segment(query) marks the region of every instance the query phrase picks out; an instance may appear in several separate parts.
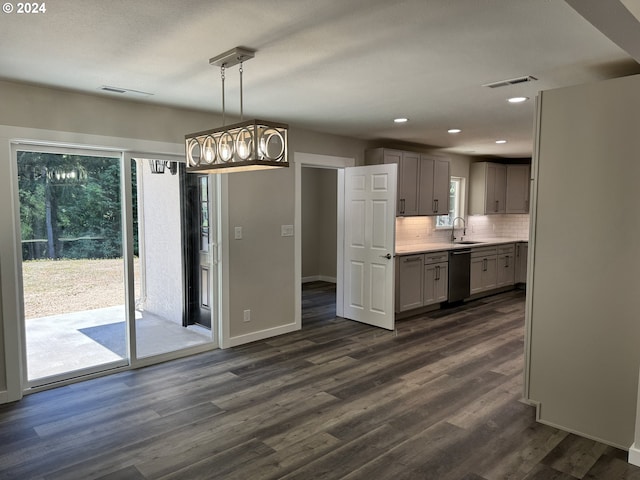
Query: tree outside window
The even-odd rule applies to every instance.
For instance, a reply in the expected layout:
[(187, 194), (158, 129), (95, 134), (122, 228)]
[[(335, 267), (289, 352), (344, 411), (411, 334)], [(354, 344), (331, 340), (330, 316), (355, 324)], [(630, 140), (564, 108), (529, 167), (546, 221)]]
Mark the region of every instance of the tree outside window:
[(457, 217), (464, 217), (464, 179), (463, 177), (456, 177), (452, 176), (450, 181), (449, 200), (449, 215), (440, 215), (436, 217), (436, 228), (451, 228), (452, 226), (453, 219)]

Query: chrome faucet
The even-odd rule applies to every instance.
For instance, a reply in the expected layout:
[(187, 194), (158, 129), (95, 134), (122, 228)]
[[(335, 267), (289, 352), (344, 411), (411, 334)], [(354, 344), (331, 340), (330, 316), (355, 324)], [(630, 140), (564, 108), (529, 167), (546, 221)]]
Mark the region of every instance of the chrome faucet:
[(466, 223), (463, 217), (455, 217), (452, 222), (451, 241), (452, 242), (456, 241), (455, 232), (455, 223), (458, 219), (462, 220), (463, 224), (463, 238), (466, 234)]

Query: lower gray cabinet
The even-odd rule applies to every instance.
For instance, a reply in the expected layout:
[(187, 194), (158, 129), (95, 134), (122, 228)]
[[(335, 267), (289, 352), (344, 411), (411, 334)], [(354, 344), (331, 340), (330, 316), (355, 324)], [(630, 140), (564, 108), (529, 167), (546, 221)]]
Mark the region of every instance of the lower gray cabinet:
[(509, 244), (507, 245), (502, 245), (498, 247), (497, 258), (497, 282), (496, 286), (499, 287), (512, 286), (515, 282), (516, 263), (515, 252), (515, 244)]
[(433, 254), (425, 254), (425, 258), (423, 286), (424, 290), (423, 297), (423, 306), (430, 305), (447, 301), (448, 297), (448, 252), (437, 252)]
[(424, 254), (408, 255), (397, 257), (396, 282), (396, 311), (401, 312), (423, 306), (423, 296)]
[(497, 282), (497, 247), (490, 247), (488, 248), (474, 248), (471, 252), (470, 279), (470, 294), (472, 295), (496, 288)]

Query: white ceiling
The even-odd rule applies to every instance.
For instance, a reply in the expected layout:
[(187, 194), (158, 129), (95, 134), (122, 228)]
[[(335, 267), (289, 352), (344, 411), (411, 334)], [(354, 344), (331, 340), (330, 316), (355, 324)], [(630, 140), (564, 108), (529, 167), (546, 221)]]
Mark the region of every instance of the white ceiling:
[[(530, 156), (532, 148), (534, 97), (539, 90), (567, 86), (640, 72), (634, 58), (576, 12), (599, 2), (622, 7), (614, 14), (631, 16), (633, 28), (639, 23), (618, 0), (364, 0), (57, 0), (46, 3), (46, 14), (0, 14), (0, 77), (103, 95), (220, 112), (221, 104), (219, 68), (209, 66), (209, 58), (239, 45), (256, 49), (256, 57), (244, 64), (244, 115), (281, 121), (306, 128), (365, 139), (389, 139), (443, 147), (459, 153), (513, 157)], [(227, 72), (227, 109), (238, 113), (238, 67)], [(535, 82), (490, 90), (482, 84), (529, 75), (539, 79)], [(106, 85), (147, 92), (153, 95), (104, 93), (99, 88)], [(512, 105), (505, 100), (518, 94), (532, 98), (524, 104)], [(622, 0), (627, 8), (638, 15), (638, 0)], [(409, 117), (407, 125), (393, 125), (393, 117)], [(463, 129), (455, 136), (446, 131), (453, 126)], [(621, 44), (636, 39), (632, 36), (614, 40)], [(496, 139), (507, 139), (504, 145), (495, 144)]]

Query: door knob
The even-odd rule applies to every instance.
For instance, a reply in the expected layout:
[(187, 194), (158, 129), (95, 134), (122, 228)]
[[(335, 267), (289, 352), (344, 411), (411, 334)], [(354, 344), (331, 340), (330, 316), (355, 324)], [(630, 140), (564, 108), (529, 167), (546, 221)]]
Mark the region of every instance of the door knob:
[(392, 258), (391, 254), (387, 253), (386, 255), (380, 255), (381, 258), (391, 259)]

